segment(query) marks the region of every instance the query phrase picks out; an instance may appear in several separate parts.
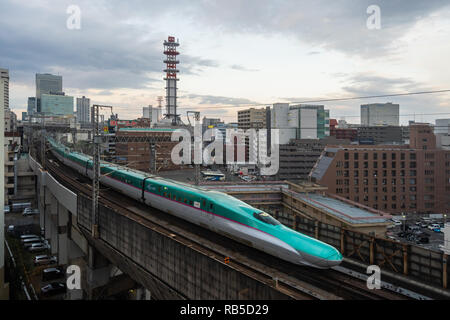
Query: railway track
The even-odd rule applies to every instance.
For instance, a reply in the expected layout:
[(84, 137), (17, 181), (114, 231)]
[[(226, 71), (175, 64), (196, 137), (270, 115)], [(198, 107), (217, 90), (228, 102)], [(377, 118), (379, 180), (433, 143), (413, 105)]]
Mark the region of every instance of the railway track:
[[(247, 246), (181, 219), (147, 206), (108, 188), (101, 188), (99, 202), (144, 225), (153, 230), (164, 234), (212, 258), (225, 263), (232, 268), (282, 292), (293, 299), (314, 300), (329, 300), (356, 299), (360, 300), (407, 299), (402, 295), (385, 290), (369, 290), (365, 282), (331, 269), (322, 270), (306, 267), (300, 267)], [(62, 184), (71, 189), (75, 188), (86, 195), (91, 196), (91, 181), (74, 170), (61, 163), (49, 153), (47, 169), (58, 178)], [(230, 262), (224, 262), (227, 257)]]

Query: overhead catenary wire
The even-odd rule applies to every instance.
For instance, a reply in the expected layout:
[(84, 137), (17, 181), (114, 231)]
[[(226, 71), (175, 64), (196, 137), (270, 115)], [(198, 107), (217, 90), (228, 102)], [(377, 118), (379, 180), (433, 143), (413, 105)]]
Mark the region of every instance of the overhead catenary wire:
[[(402, 96), (420, 95), (427, 94), (450, 93), (450, 89), (443, 89), (441, 90), (420, 91), (412, 92), (408, 92), (392, 94), (385, 94), (365, 96), (348, 97), (338, 98), (328, 98), (312, 99), (300, 101), (287, 101), (282, 103), (295, 104), (301, 104), (312, 103), (327, 102), (342, 101), (357, 100), (378, 98), (382, 98)], [(216, 106), (217, 107), (212, 106), (204, 107), (209, 109), (214, 108), (214, 109), (221, 108), (239, 108), (257, 106), (269, 106), (275, 104), (272, 102), (270, 103), (245, 103), (232, 105)], [(178, 108), (181, 109), (187, 109), (185, 108)]]

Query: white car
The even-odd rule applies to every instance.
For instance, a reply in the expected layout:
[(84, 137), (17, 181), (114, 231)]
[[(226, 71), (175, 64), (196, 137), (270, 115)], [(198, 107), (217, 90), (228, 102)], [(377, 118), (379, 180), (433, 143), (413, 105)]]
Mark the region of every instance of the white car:
[(39, 210), (38, 209), (26, 208), (23, 211), (23, 216), (28, 216), (37, 215), (39, 214)]
[(44, 243), (40, 242), (42, 243), (36, 243), (31, 245), (28, 249), (28, 251), (32, 252), (43, 251), (49, 249), (50, 249), (48, 245)]
[(438, 224), (435, 223), (430, 225), (429, 224), (428, 229), (432, 230), (436, 229), (440, 229), (442, 227)]
[(399, 226), (402, 225), (402, 222), (398, 220), (393, 220), (395, 226)]

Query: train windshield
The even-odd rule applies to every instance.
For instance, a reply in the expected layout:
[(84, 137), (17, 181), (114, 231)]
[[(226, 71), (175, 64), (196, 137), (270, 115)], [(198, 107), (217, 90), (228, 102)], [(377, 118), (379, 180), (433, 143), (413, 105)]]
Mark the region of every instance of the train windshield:
[(279, 225), (280, 223), (279, 221), (275, 219), (270, 215), (264, 212), (256, 212), (252, 215), (254, 215), (254, 217), (266, 223), (273, 225)]

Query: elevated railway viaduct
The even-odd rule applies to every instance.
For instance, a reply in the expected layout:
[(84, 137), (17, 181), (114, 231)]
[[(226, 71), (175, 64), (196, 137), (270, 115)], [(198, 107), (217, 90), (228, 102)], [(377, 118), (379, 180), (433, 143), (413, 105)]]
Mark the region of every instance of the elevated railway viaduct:
[(137, 299), (332, 299), (405, 299), (404, 295), (386, 289), (368, 290), (365, 282), (334, 270), (319, 270), (296, 266), (273, 257), (154, 209), (126, 197), (112, 190), (103, 188), (100, 192), (98, 225), (99, 231), (96, 237), (91, 234), (91, 182), (58, 162), (48, 154), (45, 170), (34, 157), (29, 156), (30, 166), (37, 176), (38, 201), (41, 213), (40, 222), (45, 229), (45, 236), (51, 244), (51, 252), (57, 256), (59, 265), (80, 265), (82, 277), (82, 290), (68, 290), (67, 299), (101, 299), (132, 289)]

